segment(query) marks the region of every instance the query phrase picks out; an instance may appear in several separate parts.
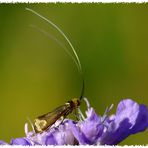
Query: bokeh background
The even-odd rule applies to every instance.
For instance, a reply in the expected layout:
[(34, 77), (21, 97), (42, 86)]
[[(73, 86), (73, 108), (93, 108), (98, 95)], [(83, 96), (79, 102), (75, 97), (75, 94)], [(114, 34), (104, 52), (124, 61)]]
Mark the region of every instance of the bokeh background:
[[(98, 114), (103, 114), (107, 106), (115, 103), (114, 112), (117, 104), (122, 98), (131, 98), (141, 103), (148, 105), (148, 27), (148, 4), (105, 4), (101, 3), (83, 4), (49, 4), (39, 4), (0, 4), (0, 139), (8, 141), (12, 138), (20, 137), (24, 136), (24, 125), (28, 117), (32, 120), (37, 116), (50, 111), (73, 97), (79, 97), (81, 90), (81, 78), (74, 63), (64, 50), (54, 41), (38, 30), (29, 26), (34, 25), (38, 28), (42, 29), (55, 37), (71, 51), (67, 43), (55, 29), (35, 15), (25, 9), (26, 6), (40, 13), (51, 20), (63, 30), (72, 43), (76, 50), (80, 59), (84, 73), (85, 83), (85, 95)], [(128, 144), (148, 144), (147, 137), (148, 131), (131, 136), (121, 143), (121, 145)], [(86, 107), (82, 102), (82, 110)]]

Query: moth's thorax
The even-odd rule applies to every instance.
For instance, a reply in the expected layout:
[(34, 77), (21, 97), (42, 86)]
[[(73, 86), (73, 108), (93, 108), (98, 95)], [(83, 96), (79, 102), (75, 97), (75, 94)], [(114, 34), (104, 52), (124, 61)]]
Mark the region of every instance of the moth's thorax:
[(80, 102), (81, 103), (79, 99), (78, 98), (74, 98), (71, 100), (67, 102), (69, 103), (71, 108), (74, 109), (75, 109), (80, 106)]

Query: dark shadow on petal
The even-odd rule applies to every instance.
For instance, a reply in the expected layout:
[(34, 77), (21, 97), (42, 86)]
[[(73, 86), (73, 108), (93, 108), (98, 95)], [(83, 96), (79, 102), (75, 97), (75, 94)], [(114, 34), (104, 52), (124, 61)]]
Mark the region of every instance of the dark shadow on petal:
[(51, 134), (47, 136), (45, 141), (45, 145), (57, 145), (57, 143), (53, 135), (54, 134)]
[(80, 131), (80, 128), (75, 125), (77, 124), (74, 124), (74, 123), (70, 121), (69, 124), (69, 125), (71, 128), (71, 130), (74, 136), (77, 140), (79, 143), (79, 145), (91, 145), (92, 144), (90, 140), (86, 138), (84, 134)]
[(144, 105), (140, 105), (139, 108), (138, 114), (136, 118), (135, 125), (133, 125), (130, 123), (128, 118), (124, 119), (120, 124), (118, 129), (115, 129), (115, 125), (114, 120), (112, 123), (110, 127), (109, 131), (106, 132), (101, 138), (101, 144), (113, 145), (117, 145), (118, 144), (130, 135), (133, 134), (137, 134), (135, 133), (141, 132), (147, 129), (148, 125), (148, 110), (146, 106)]
[(148, 125), (148, 110), (146, 106), (142, 104), (142, 105), (139, 106), (139, 112), (137, 117), (136, 122), (132, 129), (131, 130), (131, 134), (134, 134), (138, 132), (141, 132), (147, 129)]
[(101, 139), (101, 145), (106, 145), (104, 144), (109, 145), (115, 145), (119, 143), (124, 139), (130, 134), (129, 128), (131, 127), (131, 124), (130, 124), (128, 119), (124, 119), (120, 124), (118, 129), (114, 131), (108, 131), (105, 133)]

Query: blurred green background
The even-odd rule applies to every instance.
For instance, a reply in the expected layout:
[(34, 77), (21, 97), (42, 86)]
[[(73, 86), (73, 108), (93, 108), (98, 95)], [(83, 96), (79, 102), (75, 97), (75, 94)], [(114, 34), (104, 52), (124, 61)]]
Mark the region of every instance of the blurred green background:
[[(113, 103), (115, 104), (114, 111), (118, 102), (124, 98), (131, 98), (141, 103), (148, 105), (148, 27), (148, 4), (103, 4), (99, 3), (85, 4), (47, 4), (0, 4), (0, 139), (8, 141), (12, 138), (24, 136), (24, 125), (28, 117), (32, 120), (37, 116), (47, 112), (64, 103), (68, 100), (74, 97), (79, 97), (81, 89), (81, 78), (74, 63), (64, 50), (55, 42), (39, 31), (29, 26), (34, 25), (53, 35), (65, 45), (70, 50), (69, 46), (59, 33), (44, 21), (30, 12), (25, 10), (25, 6), (33, 9), (51, 20), (61, 28), (69, 38), (76, 50), (80, 58), (84, 74), (85, 82), (85, 95), (89, 100), (91, 104), (96, 110), (97, 113), (102, 115), (107, 107)], [(122, 144), (147, 144), (148, 131), (128, 137)], [(82, 104), (83, 109), (86, 104)]]

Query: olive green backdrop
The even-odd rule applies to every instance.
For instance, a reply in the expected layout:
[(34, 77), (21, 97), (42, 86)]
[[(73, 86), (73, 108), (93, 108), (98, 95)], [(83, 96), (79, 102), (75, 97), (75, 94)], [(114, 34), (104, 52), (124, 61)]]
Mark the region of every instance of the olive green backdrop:
[[(0, 139), (8, 141), (12, 138), (24, 136), (24, 125), (28, 117), (32, 120), (37, 116), (47, 112), (64, 103), (68, 100), (74, 97), (79, 97), (81, 90), (81, 78), (74, 63), (64, 50), (58, 44), (35, 28), (29, 26), (34, 25), (40, 29), (44, 30), (55, 37), (71, 51), (67, 43), (58, 32), (44, 21), (30, 12), (25, 10), (25, 6), (33, 9), (50, 19), (62, 29), (71, 41), (77, 52), (81, 61), (85, 80), (85, 95), (89, 100), (91, 104), (96, 110), (97, 113), (102, 115), (107, 107), (113, 103), (115, 104), (114, 111), (115, 113), (116, 106), (119, 101), (124, 98), (131, 98), (141, 103), (148, 105), (148, 4), (72, 4), (0, 4)], [(128, 137), (122, 144), (147, 144), (148, 131)], [(85, 104), (82, 102), (82, 108), (85, 109)]]

